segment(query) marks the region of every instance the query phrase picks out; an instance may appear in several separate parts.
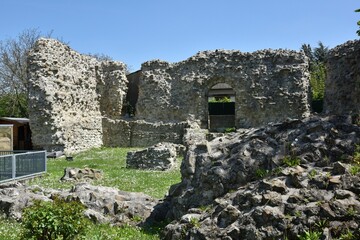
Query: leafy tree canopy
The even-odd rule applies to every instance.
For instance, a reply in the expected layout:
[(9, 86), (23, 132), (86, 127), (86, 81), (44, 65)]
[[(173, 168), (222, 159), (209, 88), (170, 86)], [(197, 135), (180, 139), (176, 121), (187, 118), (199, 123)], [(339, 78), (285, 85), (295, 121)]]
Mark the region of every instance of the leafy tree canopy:
[(26, 71), (27, 67), (27, 55), (29, 51), (34, 45), (36, 40), (42, 35), (37, 29), (27, 29), (21, 33), (14, 39), (8, 39), (0, 42), (0, 116), (6, 116), (27, 117), (28, 115), (27, 97), (28, 91), (28, 80)]
[(324, 96), (325, 88), (325, 81), (327, 72), (325, 64), (328, 56), (329, 48), (325, 46), (322, 42), (319, 42), (317, 47), (313, 48), (308, 44), (303, 44), (301, 47), (301, 51), (302, 49), (309, 60), (310, 82), (312, 97), (313, 103), (312, 101), (313, 110), (317, 112), (322, 112), (322, 104)]
[[(359, 37), (360, 35), (360, 29), (359, 28), (359, 31), (358, 29), (356, 33), (358, 34)], [(357, 23), (357, 24), (359, 27), (360, 28), (360, 22), (359, 20)], [(356, 9), (355, 12), (360, 12), (360, 9)]]

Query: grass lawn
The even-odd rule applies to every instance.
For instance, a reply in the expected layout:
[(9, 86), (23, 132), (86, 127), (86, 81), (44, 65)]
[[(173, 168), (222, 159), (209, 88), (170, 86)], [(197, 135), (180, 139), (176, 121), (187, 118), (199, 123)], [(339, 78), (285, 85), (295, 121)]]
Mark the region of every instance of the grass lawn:
[[(62, 182), (59, 180), (63, 176), (65, 167), (72, 167), (83, 168), (88, 167), (102, 170), (104, 175), (101, 180), (93, 181), (92, 184), (117, 188), (124, 191), (142, 192), (156, 198), (163, 198), (167, 193), (170, 186), (181, 181), (181, 176), (179, 168), (180, 160), (178, 162), (178, 166), (174, 169), (166, 172), (160, 171), (149, 171), (130, 169), (126, 169), (126, 156), (127, 152), (136, 149), (126, 148), (101, 148), (94, 149), (75, 155), (73, 161), (68, 161), (64, 158), (54, 159), (49, 159), (47, 163), (47, 173), (43, 177), (32, 180), (29, 185), (38, 185), (43, 188), (64, 189), (70, 189), (74, 183)], [(145, 232), (140, 229), (131, 227), (125, 227), (121, 228), (104, 225), (94, 225), (88, 232), (84, 239), (94, 239), (98, 240), (113, 239), (159, 239), (157, 233), (149, 233)], [(0, 239), (20, 239), (18, 235), (21, 231), (21, 224), (0, 218)]]
[(65, 183), (58, 180), (63, 176), (65, 167), (71, 167), (84, 168), (86, 167), (103, 170), (104, 176), (101, 180), (91, 182), (94, 185), (98, 185), (117, 188), (121, 190), (135, 192), (142, 192), (156, 198), (163, 198), (171, 185), (180, 182), (181, 175), (180, 174), (179, 165), (176, 169), (169, 171), (146, 171), (126, 168), (126, 156), (127, 152), (136, 149), (126, 148), (101, 148), (99, 149), (94, 149), (75, 155), (73, 161), (67, 161), (63, 158), (57, 159), (49, 159), (47, 163), (48, 171), (42, 178), (38, 178), (30, 182), (31, 185), (38, 185), (45, 188), (62, 189), (69, 189), (74, 183)]

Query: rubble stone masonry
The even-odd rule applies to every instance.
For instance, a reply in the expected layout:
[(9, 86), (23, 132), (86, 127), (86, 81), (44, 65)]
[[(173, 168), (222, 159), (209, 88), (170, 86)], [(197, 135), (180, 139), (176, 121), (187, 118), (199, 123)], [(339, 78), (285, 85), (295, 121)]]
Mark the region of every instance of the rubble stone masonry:
[(121, 62), (107, 61), (100, 62), (89, 56), (79, 54), (60, 42), (52, 39), (39, 39), (28, 57), (30, 122), (32, 133), (33, 148), (42, 148), (49, 151), (58, 150), (65, 150), (69, 152), (76, 152), (93, 147), (98, 147), (103, 145), (102, 117), (116, 118), (120, 116), (124, 97), (127, 90), (127, 81), (125, 73), (126, 66)]
[(356, 41), (349, 41), (332, 49), (329, 54), (327, 64), (327, 78), (325, 84), (325, 98), (324, 105), (326, 114), (360, 114), (360, 41)]
[(61, 42), (51, 39), (39, 39), (29, 55), (28, 60), (30, 119), (34, 147), (48, 150), (65, 151), (71, 153), (101, 146), (149, 146), (163, 141), (181, 143), (184, 130), (190, 122), (197, 122), (203, 128), (208, 128), (208, 94), (211, 87), (218, 83), (230, 84), (235, 93), (235, 127), (240, 128), (255, 127), (266, 123), (282, 121), (287, 118), (300, 118), (309, 116), (309, 83), (308, 60), (302, 52), (287, 50), (263, 50), (252, 53), (245, 53), (238, 51), (217, 50), (200, 52), (184, 61), (174, 64), (158, 60), (150, 61), (143, 64), (137, 86), (138, 96), (135, 117), (131, 118), (125, 117), (122, 111), (129, 85), (125, 74), (126, 70), (125, 64), (113, 61), (99, 61), (92, 57), (80, 54)]
[(200, 121), (202, 127), (207, 128), (208, 116), (208, 93), (212, 86), (218, 83), (225, 83), (231, 86), (235, 92), (235, 126), (243, 128), (259, 126), (265, 123), (281, 121), (287, 118), (301, 118), (310, 115), (308, 94), (309, 82), (308, 62), (303, 53), (289, 50), (263, 50), (252, 53), (245, 53), (238, 51), (217, 50), (200, 52), (187, 60), (173, 64), (158, 60), (146, 62), (142, 66), (142, 77), (139, 84), (139, 97), (137, 107), (137, 118), (155, 121), (185, 121), (191, 117)]

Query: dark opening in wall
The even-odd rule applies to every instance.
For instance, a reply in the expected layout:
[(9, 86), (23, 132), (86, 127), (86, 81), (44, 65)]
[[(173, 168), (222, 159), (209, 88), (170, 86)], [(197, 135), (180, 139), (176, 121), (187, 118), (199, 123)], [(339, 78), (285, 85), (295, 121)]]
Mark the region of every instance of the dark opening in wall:
[(209, 130), (212, 131), (222, 132), (236, 129), (235, 128), (235, 92), (231, 86), (225, 83), (218, 83), (213, 86), (209, 91), (208, 96), (208, 122)]
[(139, 90), (139, 83), (141, 74), (141, 70), (137, 71), (127, 75), (128, 85), (128, 91), (126, 97), (126, 101), (125, 103), (122, 111), (124, 116), (133, 117), (136, 113), (136, 105), (138, 100)]
[(322, 113), (323, 109), (323, 101), (324, 103), (323, 99), (319, 99), (317, 100), (313, 100), (311, 101), (311, 105), (312, 111), (318, 113)]

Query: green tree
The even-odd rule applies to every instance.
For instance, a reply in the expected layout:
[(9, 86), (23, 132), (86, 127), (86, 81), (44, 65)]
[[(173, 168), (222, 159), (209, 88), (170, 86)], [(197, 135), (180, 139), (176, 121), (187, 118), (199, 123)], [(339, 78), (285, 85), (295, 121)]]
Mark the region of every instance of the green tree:
[(325, 63), (327, 60), (329, 49), (329, 48), (324, 46), (324, 45), (321, 41), (318, 43), (318, 47), (314, 48), (313, 55), (314, 55), (314, 59), (316, 62), (317, 63)]
[[(358, 29), (356, 33), (358, 34), (359, 37), (360, 35), (360, 29), (359, 28), (359, 31)], [(357, 23), (357, 24), (359, 27), (360, 28), (360, 22), (359, 20)], [(360, 9), (356, 9), (355, 12), (360, 12)]]
[(327, 72), (326, 69), (326, 63), (328, 55), (329, 49), (321, 42), (319, 42), (317, 47), (313, 48), (308, 44), (303, 44), (301, 47), (301, 51), (302, 49), (309, 60), (310, 82), (312, 97), (312, 107), (315, 112), (322, 112), (322, 106), (323, 102), (325, 87), (325, 81)]
[(36, 40), (41, 36), (40, 32), (36, 29), (28, 29), (20, 33), (17, 38), (0, 41), (0, 102), (2, 103), (0, 106), (0, 115), (5, 116), (28, 117), (27, 97), (28, 91), (28, 82), (26, 70), (27, 66), (26, 58), (29, 51), (34, 45)]
[(312, 99), (318, 101), (322, 101), (324, 97), (325, 86), (326, 72), (326, 68), (324, 63), (323, 62), (319, 62), (319, 63), (314, 64), (310, 73), (310, 82), (312, 94)]

